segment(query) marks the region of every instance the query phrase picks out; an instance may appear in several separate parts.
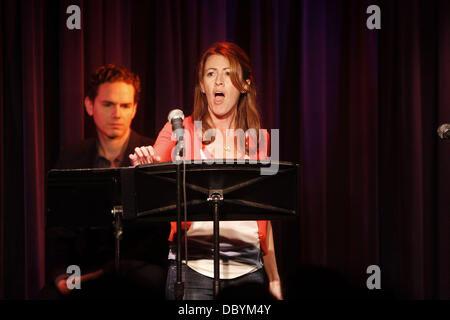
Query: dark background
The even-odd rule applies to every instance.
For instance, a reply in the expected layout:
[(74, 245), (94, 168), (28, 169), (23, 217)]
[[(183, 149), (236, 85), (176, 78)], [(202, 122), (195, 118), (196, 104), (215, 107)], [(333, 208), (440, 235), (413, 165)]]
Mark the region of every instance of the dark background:
[[(133, 126), (139, 133), (155, 137), (164, 124), (168, 111), (181, 105), (187, 115), (192, 111), (194, 71), (201, 53), (216, 41), (234, 41), (250, 55), (254, 69), (264, 127), (280, 129), (280, 159), (301, 164), (301, 211), (296, 223), (274, 222), (279, 269), (287, 297), (332, 283), (336, 275), (347, 285), (365, 290), (367, 266), (375, 264), (381, 267), (381, 296), (418, 299), (450, 299), (450, 224), (449, 220), (450, 204), (450, 142), (437, 139), (436, 130), (439, 124), (450, 121), (450, 1), (328, 1), (324, 0), (262, 1), (233, 0), (219, 1), (21, 0), (0, 1), (0, 163), (1, 167), (0, 256), (0, 299), (26, 299), (35, 297), (45, 280), (45, 191), (46, 173), (54, 164), (61, 146), (95, 135), (95, 127), (82, 106), (87, 76), (98, 66), (107, 63), (120, 63), (140, 75), (144, 91)], [(68, 30), (66, 8), (73, 4), (80, 5), (82, 12), (82, 30)], [(375, 3), (381, 7), (381, 30), (366, 29), (367, 7)]]

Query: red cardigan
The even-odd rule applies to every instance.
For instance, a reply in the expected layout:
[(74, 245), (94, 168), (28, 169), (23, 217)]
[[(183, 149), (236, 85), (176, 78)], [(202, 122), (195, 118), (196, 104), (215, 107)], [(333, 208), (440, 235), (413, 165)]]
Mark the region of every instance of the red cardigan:
[[(185, 131), (185, 151), (186, 159), (192, 160), (201, 159), (200, 154), (200, 150), (196, 150), (200, 147), (204, 150), (204, 145), (202, 144), (201, 137), (194, 132), (194, 123), (191, 116), (184, 118), (183, 124)], [(166, 124), (160, 132), (153, 147), (156, 155), (160, 157), (162, 162), (168, 162), (172, 161), (172, 151), (177, 141), (172, 140), (172, 134), (173, 132), (171, 123), (167, 122)], [(260, 242), (260, 246), (264, 254), (268, 252), (266, 243), (267, 225), (268, 221), (257, 221)], [(171, 230), (169, 238), (169, 241), (173, 241), (173, 238), (177, 231), (177, 222), (171, 222)], [(256, 142), (251, 139), (247, 138), (246, 144), (248, 143), (250, 149), (256, 147)], [(257, 153), (249, 156), (252, 159), (258, 159), (262, 158), (262, 154)], [(189, 229), (192, 222), (187, 222), (187, 228)], [(182, 227), (185, 228), (184, 223), (182, 223)], [(268, 140), (268, 133), (267, 135), (267, 142)]]

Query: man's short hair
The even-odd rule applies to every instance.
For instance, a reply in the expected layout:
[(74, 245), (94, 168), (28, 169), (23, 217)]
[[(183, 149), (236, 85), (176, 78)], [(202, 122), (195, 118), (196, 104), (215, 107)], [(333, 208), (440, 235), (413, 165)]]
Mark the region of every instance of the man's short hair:
[(110, 64), (103, 66), (99, 67), (90, 77), (88, 83), (87, 95), (92, 102), (94, 102), (97, 95), (99, 86), (104, 83), (124, 82), (133, 86), (135, 90), (134, 99), (135, 104), (139, 101), (141, 89), (140, 84), (140, 80), (139, 76), (133, 73), (124, 67), (122, 66)]

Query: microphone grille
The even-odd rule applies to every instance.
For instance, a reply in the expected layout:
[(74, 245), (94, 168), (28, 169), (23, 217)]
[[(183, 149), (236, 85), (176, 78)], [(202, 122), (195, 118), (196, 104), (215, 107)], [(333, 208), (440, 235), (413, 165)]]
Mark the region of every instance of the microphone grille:
[(445, 139), (448, 138), (449, 133), (450, 129), (450, 124), (443, 124), (439, 126), (437, 132), (439, 136), (441, 139)]
[(168, 116), (168, 121), (171, 122), (172, 122), (172, 120), (177, 118), (181, 118), (181, 120), (184, 120), (184, 114), (182, 110), (178, 109), (171, 110)]

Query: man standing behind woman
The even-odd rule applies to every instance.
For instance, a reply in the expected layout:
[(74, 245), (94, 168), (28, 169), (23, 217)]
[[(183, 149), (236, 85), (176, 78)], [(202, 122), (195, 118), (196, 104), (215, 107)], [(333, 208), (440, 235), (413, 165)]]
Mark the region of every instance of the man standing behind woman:
[[(257, 133), (261, 127), (260, 117), (256, 101), (256, 89), (249, 59), (245, 52), (234, 43), (221, 42), (213, 45), (203, 54), (198, 67), (193, 114), (184, 119), (186, 160), (201, 159), (262, 159), (267, 153), (258, 144), (258, 138), (253, 135), (246, 135), (244, 139), (235, 138), (235, 130), (242, 129), (245, 133), (249, 129), (254, 129)], [(282, 299), (282, 293), (275, 255), (272, 227), (270, 221), (220, 221), (220, 277), (223, 288), (246, 283), (264, 284), (266, 276), (269, 282), (269, 291), (276, 299)], [(207, 300), (213, 298), (213, 276), (214, 272), (213, 249), (213, 223), (209, 221), (187, 222), (185, 230), (189, 244), (188, 265), (183, 264), (183, 268), (187, 271), (187, 281), (185, 285), (184, 300)], [(129, 156), (133, 165), (157, 162), (167, 162), (172, 160), (172, 152), (176, 143), (172, 138), (172, 127), (170, 123), (166, 123), (153, 146), (136, 148), (134, 153)], [(166, 286), (166, 298), (174, 300), (174, 284), (176, 280), (176, 244), (172, 243), (169, 253), (169, 267)], [(172, 222), (169, 240), (172, 241), (176, 232), (176, 223)], [(194, 126), (194, 121), (201, 121), (201, 127)], [(215, 131), (214, 137), (208, 136), (211, 130)]]

